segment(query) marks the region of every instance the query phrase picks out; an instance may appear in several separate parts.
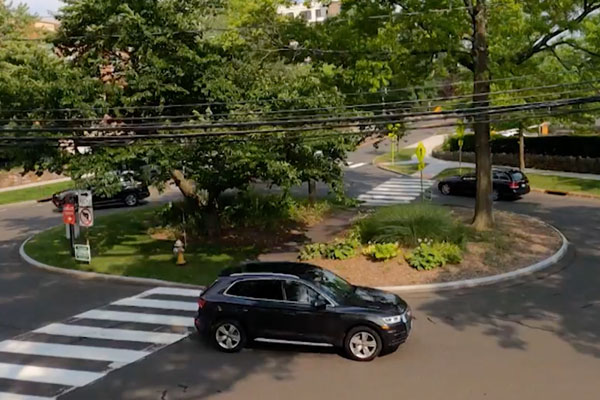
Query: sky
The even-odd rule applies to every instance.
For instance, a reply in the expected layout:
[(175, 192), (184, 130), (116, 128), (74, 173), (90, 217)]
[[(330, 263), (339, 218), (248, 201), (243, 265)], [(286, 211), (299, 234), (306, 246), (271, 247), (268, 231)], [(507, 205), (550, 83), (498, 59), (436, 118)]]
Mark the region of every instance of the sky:
[(60, 0), (13, 0), (13, 4), (23, 3), (29, 6), (30, 11), (39, 15), (40, 16), (44, 17), (56, 12), (62, 3)]

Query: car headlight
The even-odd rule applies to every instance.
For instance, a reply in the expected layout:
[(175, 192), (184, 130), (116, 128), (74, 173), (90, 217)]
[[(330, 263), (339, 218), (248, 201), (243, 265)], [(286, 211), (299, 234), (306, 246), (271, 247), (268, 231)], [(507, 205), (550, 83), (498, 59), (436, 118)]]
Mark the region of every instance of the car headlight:
[(402, 319), (403, 315), (397, 315), (395, 316), (381, 318), (385, 324), (394, 324), (398, 323), (403, 320)]

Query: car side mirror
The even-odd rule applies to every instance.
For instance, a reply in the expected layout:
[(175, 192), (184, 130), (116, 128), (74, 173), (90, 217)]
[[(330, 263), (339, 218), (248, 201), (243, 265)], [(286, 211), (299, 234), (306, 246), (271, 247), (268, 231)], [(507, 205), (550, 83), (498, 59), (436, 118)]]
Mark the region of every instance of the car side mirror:
[(327, 303), (324, 299), (318, 299), (314, 301), (313, 301), (312, 305), (314, 309), (318, 310), (322, 310), (326, 309)]

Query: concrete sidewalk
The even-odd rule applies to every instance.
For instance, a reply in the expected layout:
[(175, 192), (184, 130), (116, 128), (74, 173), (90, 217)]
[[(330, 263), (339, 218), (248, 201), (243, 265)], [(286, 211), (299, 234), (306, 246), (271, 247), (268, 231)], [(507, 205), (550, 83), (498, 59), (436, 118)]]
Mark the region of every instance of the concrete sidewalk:
[(45, 181), (31, 183), (17, 186), (13, 186), (2, 188), (0, 188), (0, 193), (13, 191), (17, 190), (43, 186), (64, 182), (70, 181), (72, 179), (70, 178), (63, 178), (59, 179), (56, 179)]

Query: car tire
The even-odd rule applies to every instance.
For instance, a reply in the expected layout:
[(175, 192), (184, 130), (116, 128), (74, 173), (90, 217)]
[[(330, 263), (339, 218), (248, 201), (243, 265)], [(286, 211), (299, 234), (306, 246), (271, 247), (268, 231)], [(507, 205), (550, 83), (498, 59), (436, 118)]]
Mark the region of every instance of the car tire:
[(348, 357), (356, 361), (368, 362), (373, 360), (381, 353), (382, 347), (382, 341), (378, 333), (374, 330), (366, 326), (359, 326), (354, 328), (353, 328), (348, 332), (344, 341), (344, 349)]
[(443, 184), (441, 184), (439, 188), (440, 192), (444, 195), (450, 195), (451, 193), (451, 189), (449, 184), (445, 183)]
[(221, 320), (214, 324), (211, 330), (211, 341), (218, 350), (229, 353), (239, 352), (245, 346), (246, 340), (246, 335), (244, 330), (238, 322), (234, 320)]
[(500, 198), (500, 194), (498, 190), (497, 189), (493, 189), (492, 194), (492, 200), (494, 201), (498, 201)]
[(124, 201), (125, 205), (129, 207), (133, 207), (137, 206), (138, 202), (138, 198), (136, 194), (132, 193), (130, 193), (126, 195), (123, 201)]

